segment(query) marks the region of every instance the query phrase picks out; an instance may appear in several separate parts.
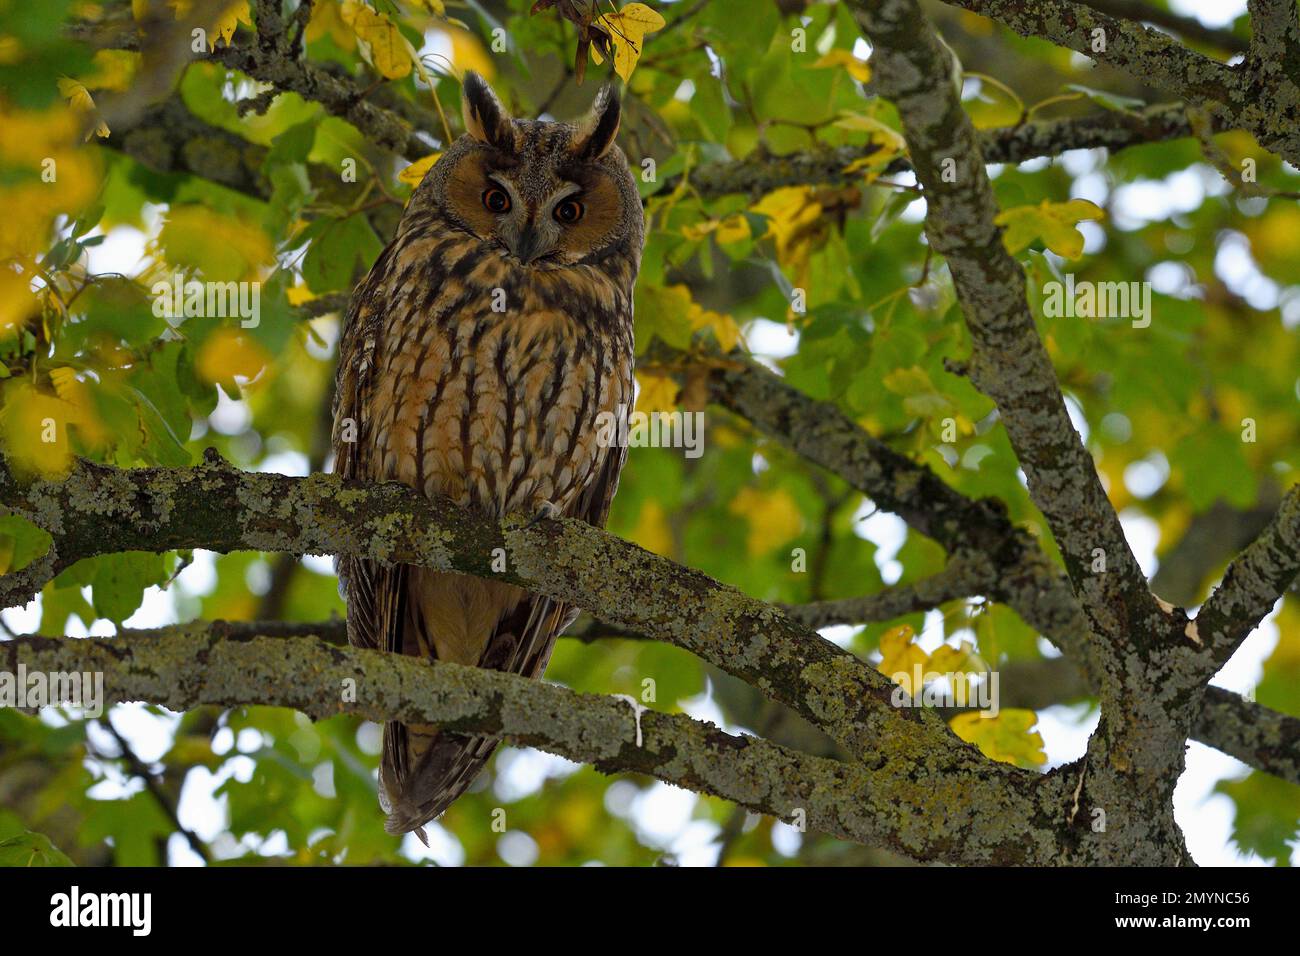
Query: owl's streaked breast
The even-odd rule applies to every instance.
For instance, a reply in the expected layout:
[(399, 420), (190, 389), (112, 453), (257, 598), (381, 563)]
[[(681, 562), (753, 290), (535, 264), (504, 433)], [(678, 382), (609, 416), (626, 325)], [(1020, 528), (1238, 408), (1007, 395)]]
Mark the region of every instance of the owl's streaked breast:
[(496, 248), (461, 236), (412, 239), (397, 252), (386, 293), (383, 342), (376, 357), (377, 371), (391, 389), (370, 395), (372, 478), (401, 481), (428, 494), (440, 494), (495, 515), (532, 511), (549, 501), (566, 514), (601, 462), (596, 416), (628, 408), (632, 401), (631, 302), (612, 277), (591, 267), (547, 271), (527, 269), (504, 258)]

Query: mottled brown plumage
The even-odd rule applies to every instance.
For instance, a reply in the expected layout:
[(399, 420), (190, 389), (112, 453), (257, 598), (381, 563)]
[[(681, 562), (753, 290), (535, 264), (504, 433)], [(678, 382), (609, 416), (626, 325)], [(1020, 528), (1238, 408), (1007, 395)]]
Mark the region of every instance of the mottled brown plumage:
[[(619, 120), (618, 97), (604, 90), (582, 126), (510, 119), (482, 79), (469, 73), (463, 90), (467, 134), (453, 144), (416, 189), (393, 239), (356, 291), (342, 335), (334, 409), (335, 470), (348, 478), (398, 481), (492, 515), (557, 513), (604, 525), (627, 451), (598, 442), (598, 415), (624, 416), (633, 401), (632, 291), (643, 247), (643, 215), (627, 162), (613, 140)], [(559, 633), (572, 622), (576, 609), (504, 583), (413, 567), (340, 559), (340, 585), (348, 604), (348, 633), (353, 645), (540, 676)], [(496, 747), (496, 738), (445, 734), (430, 726), (387, 724), (379, 790), (391, 833), (416, 830), (442, 812), (472, 781)]]

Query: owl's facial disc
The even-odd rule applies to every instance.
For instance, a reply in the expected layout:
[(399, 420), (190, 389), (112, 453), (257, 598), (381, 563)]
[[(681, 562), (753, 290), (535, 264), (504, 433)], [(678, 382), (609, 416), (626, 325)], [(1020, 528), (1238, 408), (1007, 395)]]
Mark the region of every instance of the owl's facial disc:
[(492, 217), (492, 228), (486, 237), (495, 240), (508, 256), (520, 264), (537, 268), (553, 268), (578, 262), (588, 250), (582, 233), (588, 214), (587, 192), (579, 182), (562, 182), (547, 195), (537, 200), (523, 192), (509, 177), (498, 172), (487, 176), (482, 196), (484, 212)]

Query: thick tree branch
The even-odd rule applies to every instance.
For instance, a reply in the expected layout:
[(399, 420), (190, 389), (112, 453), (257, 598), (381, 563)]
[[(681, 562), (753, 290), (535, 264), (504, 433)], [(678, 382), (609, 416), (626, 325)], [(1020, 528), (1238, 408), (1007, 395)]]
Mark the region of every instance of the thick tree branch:
[(1053, 862), (1057, 852), (1053, 821), (1039, 807), (1034, 793), (1047, 778), (988, 761), (953, 775), (937, 754), (916, 754), (917, 761), (888, 760), (867, 766), (805, 755), (753, 737), (737, 737), (686, 716), (634, 709), (624, 699), (577, 693), (560, 686), (490, 670), (445, 663), (426, 665), (409, 657), (333, 646), (308, 637), (264, 637), (196, 624), (128, 634), (111, 640), (24, 638), (0, 644), (0, 664), (13, 673), (21, 663), (31, 672), (102, 672), (107, 703), (144, 700), (181, 711), (202, 705), (237, 706), (253, 704), (292, 707), (318, 719), (346, 712), (380, 722), (389, 719), (436, 724), (450, 731), (491, 733), (595, 766), (601, 772), (640, 772), (684, 788), (725, 798), (754, 811), (790, 820), (805, 817), (809, 827), (846, 839), (889, 848), (919, 859), (968, 864), (1040, 864)]
[(1185, 16), (1140, 0), (1084, 0), (1086, 5), (1113, 17), (1150, 23), (1167, 29), (1184, 37), (1229, 53), (1245, 53), (1248, 46), (1247, 42), (1229, 31), (1209, 27), (1193, 16)]
[(1234, 757), (1253, 767), (1261, 769), (1300, 786), (1300, 718), (1283, 714), (1249, 701), (1227, 690), (1212, 686), (1206, 690), (1205, 703), (1193, 726), (1195, 739)]
[[(1193, 728), (1193, 739), (1233, 756), (1254, 768), (1300, 785), (1300, 719), (1279, 713), (1221, 688), (1210, 687)], [(1094, 693), (1078, 666), (1067, 657), (1011, 661), (1000, 666), (1000, 705), (1004, 708), (1023, 708), (1036, 710), (1089, 697)], [(313, 622), (251, 621), (213, 621), (204, 625), (215, 637), (315, 637), (333, 644), (347, 645), (345, 621), (336, 618)], [(645, 635), (584, 616), (563, 636), (587, 643), (607, 638), (647, 640)], [(873, 602), (884, 594), (855, 599), (861, 608), (884, 612), (889, 601)], [(787, 610), (797, 613), (817, 605), (796, 605)], [(125, 629), (121, 634), (129, 638), (139, 632)], [(853, 622), (846, 613), (844, 623), (864, 623), (868, 618)], [(941, 711), (945, 719), (958, 711)]]
[(1252, 69), (1261, 73), (1289, 75), (1294, 80), (1297, 74), (1297, 59), (1300, 55), (1300, 15), (1294, 0), (1248, 0), (1252, 33), (1248, 58)]
[[(399, 484), (365, 485), (322, 474), (303, 478), (241, 472), (214, 457), (196, 469), (120, 469), (79, 461), (64, 481), (38, 480), (25, 487), (0, 472), (0, 503), (52, 533), (52, 551), (20, 571), (0, 577), (0, 605), (27, 602), (43, 584), (80, 558), (123, 551), (202, 547), (221, 552), (247, 550), (356, 555), (385, 563), (415, 564), (506, 581), (579, 606), (606, 620), (682, 647), (763, 691), (827, 732), (851, 754), (870, 763), (925, 751), (955, 771), (985, 762), (978, 752), (960, 742), (931, 711), (893, 706), (893, 684), (868, 665), (764, 603), (576, 520), (554, 520), (526, 527), (512, 519), (500, 524), (459, 508), (444, 499), (428, 499)], [(508, 570), (497, 573), (500, 557)]]
[(947, 260), (975, 349), (969, 370), (973, 382), (996, 401), (1009, 437), (1026, 474), (1030, 493), (1052, 528), (1072, 582), (1098, 635), (1113, 644), (1156, 631), (1162, 618), (1099, 479), (1092, 459), (1070, 421), (1051, 362), (1039, 336), (1026, 296), (1023, 270), (1004, 247), (995, 220), (997, 207), (970, 120), (962, 108), (952, 85), (952, 61), (940, 47), (913, 1), (853, 4), (856, 16), (875, 46), (874, 59), (880, 89), (898, 105), (910, 154), (927, 199), (927, 233), (932, 247)]

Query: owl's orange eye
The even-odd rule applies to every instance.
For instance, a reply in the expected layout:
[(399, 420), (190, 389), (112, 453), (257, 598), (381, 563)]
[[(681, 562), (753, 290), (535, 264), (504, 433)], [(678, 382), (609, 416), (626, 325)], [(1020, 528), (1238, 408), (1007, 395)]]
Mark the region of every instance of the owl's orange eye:
[(562, 224), (572, 224), (578, 222), (584, 214), (584, 206), (576, 200), (569, 199), (561, 202), (556, 206), (553, 214), (555, 219)]
[(495, 214), (501, 214), (507, 212), (511, 206), (510, 196), (502, 189), (494, 186), (485, 190), (481, 199), (486, 209)]

